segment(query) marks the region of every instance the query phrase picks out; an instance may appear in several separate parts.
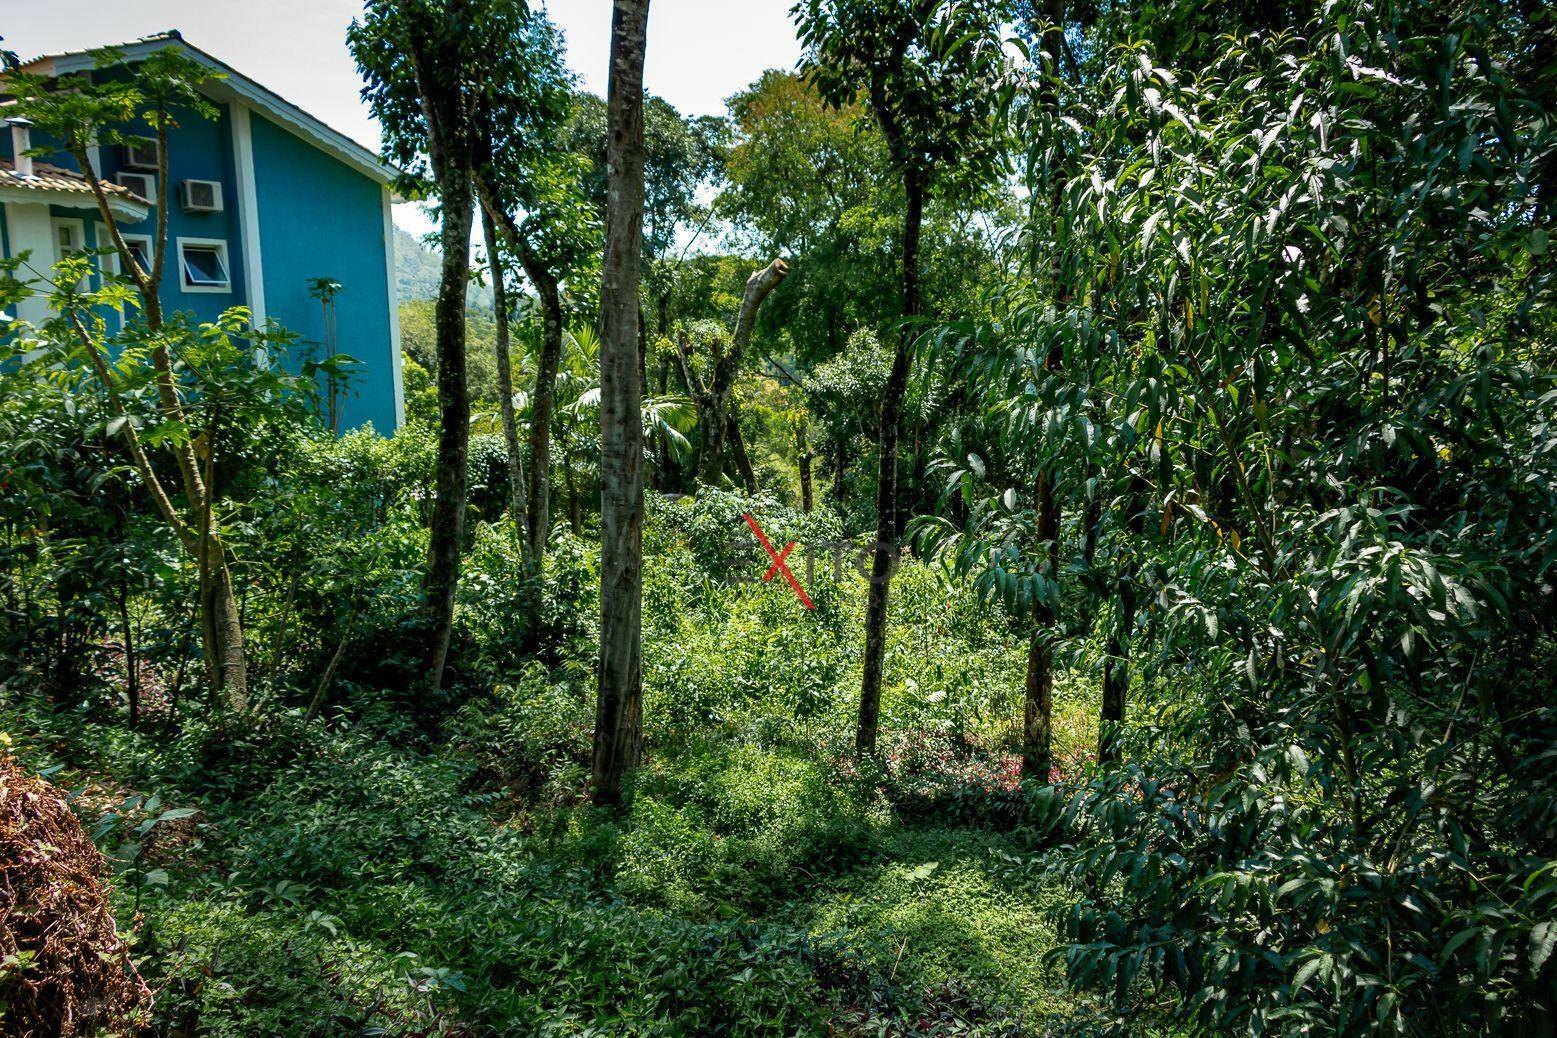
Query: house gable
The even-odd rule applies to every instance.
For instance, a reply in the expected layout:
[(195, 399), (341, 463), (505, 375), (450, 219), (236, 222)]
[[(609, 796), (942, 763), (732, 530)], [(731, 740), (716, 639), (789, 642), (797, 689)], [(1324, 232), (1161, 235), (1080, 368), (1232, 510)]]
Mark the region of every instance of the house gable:
[(388, 188), (280, 125), (257, 110), (248, 114), (266, 316), (303, 336), (302, 348), (322, 352), (325, 335), (323, 306), (309, 294), (309, 279), (328, 276), (343, 286), (334, 303), (338, 350), (363, 363), (344, 410), (349, 426), (371, 421), (379, 431), (392, 431), (400, 422), (398, 322), (394, 309), (392, 253), (386, 247)]

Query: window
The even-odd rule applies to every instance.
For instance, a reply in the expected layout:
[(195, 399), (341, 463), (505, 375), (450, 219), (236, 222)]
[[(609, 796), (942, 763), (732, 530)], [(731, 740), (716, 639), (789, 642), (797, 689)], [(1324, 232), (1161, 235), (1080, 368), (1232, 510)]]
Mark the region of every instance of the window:
[(231, 291), (227, 244), (224, 240), (212, 239), (179, 238), (177, 244), (181, 289), (186, 292), (226, 293)]
[[(122, 238), (142, 270), (149, 274), (152, 266), (152, 241), (151, 236), (121, 233)], [(97, 227), (99, 247), (110, 250), (103, 256), (103, 271), (117, 274), (122, 273), (129, 277), (129, 272), (123, 270), (120, 258), (114, 246), (106, 224), (99, 223)]]
[(56, 237), (57, 253), (61, 258), (81, 251), (83, 244), (83, 229), (82, 222), (78, 220), (56, 219), (53, 224)]
[(133, 235), (121, 235), (124, 240), (136, 263), (143, 271), (149, 274), (152, 267), (152, 255), (151, 238), (147, 236)]
[[(83, 221), (78, 219), (54, 218), (52, 222), (52, 232), (54, 239), (56, 260), (62, 260), (70, 256), (80, 253), (85, 249), (84, 228)], [(90, 287), (87, 277), (83, 277), (76, 287), (80, 291), (89, 291)]]

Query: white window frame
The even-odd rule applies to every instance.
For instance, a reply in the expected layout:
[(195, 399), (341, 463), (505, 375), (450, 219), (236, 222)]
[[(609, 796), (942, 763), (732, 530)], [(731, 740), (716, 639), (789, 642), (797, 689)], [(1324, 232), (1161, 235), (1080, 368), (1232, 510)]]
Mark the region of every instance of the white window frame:
[[(98, 221), (96, 225), (98, 248), (109, 250), (101, 256), (103, 273), (129, 275), (124, 269), (118, 251), (114, 246), (107, 224)], [(150, 275), (150, 268), (153, 258), (152, 236), (143, 234), (127, 233), (121, 231), (121, 236), (127, 245), (141, 244), (146, 260), (146, 273)]]
[[(60, 243), (59, 232), (62, 227), (69, 227), (73, 232), (76, 243), (75, 252), (79, 254), (90, 253), (85, 241), (85, 221), (79, 218), (61, 217), (50, 217), (50, 231), (54, 262), (59, 262), (65, 259), (67, 255)], [(78, 291), (90, 291), (90, 275), (83, 277), (77, 286)]]
[[(177, 255), (180, 290), (185, 293), (214, 294), (231, 294), (233, 290), (232, 285), (232, 272), (228, 242), (224, 239), (184, 237), (178, 237), (177, 242)], [(188, 246), (216, 249), (227, 276), (225, 284), (220, 286), (208, 285), (193, 285), (188, 281), (185, 263), (185, 251)]]

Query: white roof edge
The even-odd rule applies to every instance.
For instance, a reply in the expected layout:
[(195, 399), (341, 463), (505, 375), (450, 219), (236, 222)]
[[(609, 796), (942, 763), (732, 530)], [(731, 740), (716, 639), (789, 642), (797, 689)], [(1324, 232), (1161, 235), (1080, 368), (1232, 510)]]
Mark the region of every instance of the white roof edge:
[[(98, 211), (98, 207), (95, 197), (81, 192), (42, 187), (18, 187), (0, 184), (0, 203), (36, 204), (55, 205), (63, 208)], [(146, 219), (150, 212), (149, 208), (138, 201), (111, 193), (108, 197), (109, 208), (116, 216), (134, 222)]]
[[(227, 78), (203, 86), (204, 90), (218, 100), (237, 98), (315, 146), (339, 159), (380, 184), (391, 184), (399, 171), (375, 153), (211, 55), (178, 36), (147, 37), (115, 48), (128, 63), (139, 60), (158, 50), (171, 46), (177, 47), (211, 70), (224, 74)], [(48, 71), (57, 76), (96, 68), (95, 52), (101, 48), (51, 56), (24, 63), (23, 67), (45, 62), (52, 67)]]

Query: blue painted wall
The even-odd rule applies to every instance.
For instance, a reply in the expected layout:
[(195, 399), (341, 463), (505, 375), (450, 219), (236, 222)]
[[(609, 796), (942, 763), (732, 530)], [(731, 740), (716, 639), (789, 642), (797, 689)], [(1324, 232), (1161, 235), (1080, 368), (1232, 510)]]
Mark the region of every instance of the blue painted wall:
[[(231, 123), (227, 106), (218, 106), (218, 117), (209, 120), (188, 109), (173, 109), (178, 125), (168, 132), (169, 181), (168, 250), (161, 293), (165, 313), (187, 312), (200, 322), (212, 321), (231, 306), (247, 304), (246, 286), (239, 221)], [(225, 240), (232, 290), (223, 293), (183, 292), (177, 261), (177, 240), (181, 237)], [(179, 184), (186, 179), (216, 180), (222, 183), (225, 211), (218, 213), (185, 213), (178, 201)], [(100, 172), (107, 181), (124, 168), (121, 147), (104, 145), (100, 153)], [(96, 247), (96, 225), (101, 221), (97, 212), (53, 207), (53, 215), (84, 219), (87, 241)], [(144, 222), (119, 221), (124, 234), (153, 236), (156, 228), (156, 212), (153, 206)], [(79, 172), (78, 163), (67, 153), (59, 151), (38, 160)], [(32, 133), (33, 146), (47, 146), (54, 142), (37, 130)], [(150, 134), (149, 129), (140, 123), (126, 127), (126, 132)], [(3, 147), (9, 160), (9, 132)]]
[(343, 412), (347, 428), (370, 422), (385, 435), (395, 429), (394, 376), (390, 322), (398, 318), (390, 312), (382, 192), (381, 185), (254, 111), (250, 116), (267, 316), (303, 337), (293, 350), (323, 352), (324, 320), (321, 305), (307, 293), (309, 278), (332, 277), (344, 287), (335, 299), (338, 351), (361, 361), (361, 373), (348, 392)]
[[(344, 400), (343, 425), (346, 429), (370, 423), (387, 436), (395, 427), (395, 390), (391, 330), (399, 316), (391, 311), (381, 184), (298, 137), (254, 110), (250, 117), (266, 315), (300, 337), (283, 362), (295, 371), (309, 353), (323, 354), (323, 314), (319, 303), (308, 295), (307, 280), (319, 276), (335, 278), (344, 287), (335, 300), (338, 350), (362, 362)], [(231, 112), (223, 103), (215, 120), (187, 111), (175, 111), (178, 124), (169, 134), (169, 175), (168, 254), (161, 290), (166, 312), (186, 312), (199, 321), (212, 321), (227, 308), (248, 303)], [(181, 287), (176, 245), (178, 237), (225, 240), (232, 284), (230, 293), (184, 292)], [(178, 201), (178, 185), (185, 179), (217, 180), (223, 185), (224, 212), (212, 214), (185, 213)], [(96, 212), (54, 208), (55, 215), (83, 219), (87, 244), (99, 248)], [(124, 168), (121, 147), (104, 146), (99, 156), (105, 180)], [(145, 221), (120, 224), (124, 233), (153, 235), (156, 226), (154, 209)], [(67, 153), (58, 152), (40, 160), (75, 171), (78, 165)], [(9, 132), (0, 133), (0, 155), (9, 159)], [(35, 129), (33, 145), (48, 145), (48, 139)], [(144, 126), (131, 126), (129, 132), (148, 132)], [(100, 70), (96, 77), (122, 74)]]

